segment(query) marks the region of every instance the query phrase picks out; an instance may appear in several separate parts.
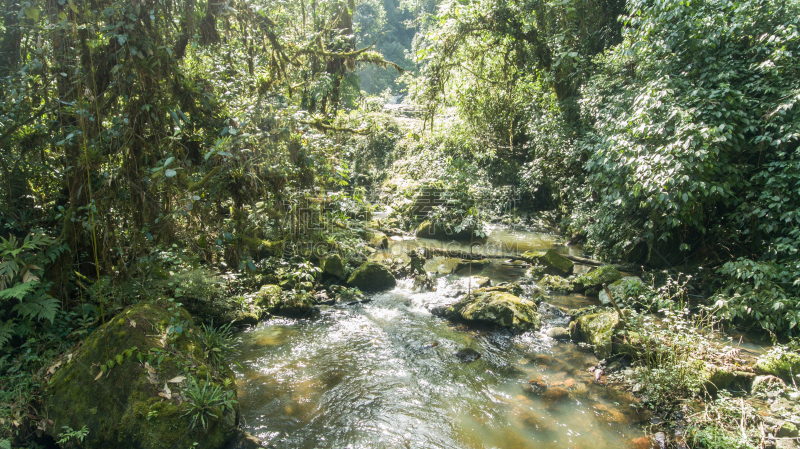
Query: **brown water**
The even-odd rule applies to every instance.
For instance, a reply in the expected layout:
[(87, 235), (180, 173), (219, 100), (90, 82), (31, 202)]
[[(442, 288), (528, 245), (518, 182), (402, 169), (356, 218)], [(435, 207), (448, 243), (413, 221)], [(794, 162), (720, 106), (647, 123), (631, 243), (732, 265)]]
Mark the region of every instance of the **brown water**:
[[(321, 317), (311, 320), (270, 320), (242, 333), (237, 370), (240, 406), (248, 431), (280, 448), (623, 448), (642, 433), (635, 423), (642, 419), (624, 395), (596, 382), (587, 368), (597, 363), (595, 356), (571, 343), (556, 343), (541, 331), (512, 336), (509, 332), (472, 329), (431, 316), (429, 308), (454, 301), (445, 295), (460, 275), (440, 276), (436, 292), (421, 293), (413, 291), (409, 282), (401, 282), (394, 290), (374, 295), (368, 304), (323, 308)], [(496, 231), (487, 243), (504, 243), (514, 239), (523, 242), (530, 249), (553, 247), (553, 237), (542, 234)], [(518, 278), (525, 269), (503, 266), (500, 261), (476, 274), (490, 277), (496, 282)], [(578, 296), (551, 297), (551, 304), (565, 308), (587, 305), (592, 301)], [(568, 322), (555, 308), (543, 308), (546, 327)], [(463, 362), (454, 354), (465, 347), (478, 351), (482, 357), (471, 363)], [(549, 393), (535, 394), (527, 387), (531, 380), (547, 383)], [(395, 242), (395, 248), (415, 242)]]

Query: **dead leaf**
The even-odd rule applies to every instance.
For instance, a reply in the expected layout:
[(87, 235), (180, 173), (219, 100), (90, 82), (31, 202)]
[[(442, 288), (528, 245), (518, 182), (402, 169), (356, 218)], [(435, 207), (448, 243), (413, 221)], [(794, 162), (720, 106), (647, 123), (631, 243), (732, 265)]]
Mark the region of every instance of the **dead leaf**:
[(57, 362), (50, 367), (48, 369), (48, 373), (52, 375), (58, 368), (62, 363), (61, 359), (60, 361)]
[(169, 396), (162, 392), (159, 392), (158, 395), (159, 396), (169, 400), (170, 398), (171, 400), (171, 396)]
[(150, 366), (149, 363), (145, 362), (145, 367), (149, 373), (154, 374), (156, 373), (155, 369)]
[(136, 322), (133, 320), (129, 320), (129, 325), (134, 328), (136, 328)]
[(186, 378), (185, 376), (177, 376), (167, 381), (170, 383), (179, 383), (183, 382)]
[(94, 380), (96, 381), (102, 376), (103, 372), (102, 369), (95, 378)]
[(163, 390), (165, 394), (169, 397), (171, 397), (171, 391), (168, 386), (166, 382), (164, 385), (164, 389)]

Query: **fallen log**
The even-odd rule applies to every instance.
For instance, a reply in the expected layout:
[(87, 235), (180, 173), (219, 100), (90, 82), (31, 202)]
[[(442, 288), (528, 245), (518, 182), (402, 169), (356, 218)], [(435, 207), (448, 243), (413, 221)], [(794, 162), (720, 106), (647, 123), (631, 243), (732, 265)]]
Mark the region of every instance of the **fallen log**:
[[(422, 247), (421, 250), (428, 254), (439, 256), (457, 258), (468, 260), (493, 259), (521, 260), (532, 264), (536, 262), (534, 259), (526, 258), (519, 255), (510, 255), (502, 254), (498, 255), (470, 252), (432, 247)], [(594, 266), (598, 266), (609, 265), (606, 263), (581, 257), (564, 254), (560, 254), (564, 257), (576, 263)]]

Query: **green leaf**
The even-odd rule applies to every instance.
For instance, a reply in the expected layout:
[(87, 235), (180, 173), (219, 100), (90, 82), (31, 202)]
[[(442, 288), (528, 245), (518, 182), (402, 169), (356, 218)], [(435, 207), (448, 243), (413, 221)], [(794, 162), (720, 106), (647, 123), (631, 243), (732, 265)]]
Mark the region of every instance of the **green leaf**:
[(39, 12), (37, 8), (33, 7), (26, 7), (24, 10), (25, 15), (30, 19), (34, 21), (38, 21), (39, 17)]
[(7, 300), (12, 299), (23, 300), (32, 290), (39, 282), (37, 281), (33, 281), (31, 282), (18, 284), (13, 287), (0, 291), (0, 300)]
[(22, 302), (18, 304), (12, 309), (24, 317), (30, 317), (39, 320), (47, 320), (52, 323), (59, 308), (60, 304), (58, 300), (50, 297), (39, 297), (31, 300)]

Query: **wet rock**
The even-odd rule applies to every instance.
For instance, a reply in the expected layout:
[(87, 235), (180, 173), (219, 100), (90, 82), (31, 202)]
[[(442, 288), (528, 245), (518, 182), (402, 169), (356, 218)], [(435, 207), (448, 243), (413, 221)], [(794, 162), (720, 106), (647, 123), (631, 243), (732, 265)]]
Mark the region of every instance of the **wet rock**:
[(356, 287), (364, 291), (374, 291), (390, 289), (395, 287), (396, 281), (389, 268), (382, 264), (368, 261), (364, 263), (352, 273), (347, 281), (348, 285)]
[(231, 440), (225, 447), (225, 449), (262, 449), (266, 444), (262, 441), (250, 434), (241, 430), (237, 430), (236, 434)]
[[(639, 277), (633, 276), (627, 276), (608, 285), (608, 288), (617, 304), (626, 303), (628, 292), (644, 292), (646, 287), (647, 287)], [(610, 306), (611, 302), (605, 291), (601, 288), (599, 292), (599, 299), (602, 304)], [(632, 295), (635, 297), (639, 295)]]
[(465, 348), (457, 351), (455, 355), (460, 361), (465, 363), (469, 363), (473, 362), (477, 360), (481, 357), (481, 354), (477, 351), (473, 349), (469, 348)]
[(523, 299), (508, 293), (495, 291), (483, 292), (479, 290), (452, 305), (445, 308), (433, 308), (433, 313), (451, 320), (490, 324), (506, 328), (514, 331), (521, 332), (540, 329), (541, 321), (535, 302)]
[(528, 263), (535, 263), (544, 267), (545, 267), (545, 273), (553, 275), (568, 276), (572, 274), (574, 270), (574, 263), (562, 255), (551, 249), (546, 251), (541, 250), (533, 251), (528, 251), (522, 254), (522, 256)]
[(471, 240), (478, 241), (485, 240), (473, 235), (474, 228), (464, 229), (457, 233), (454, 228), (450, 226), (434, 224), (429, 220), (426, 220), (420, 224), (415, 233), (417, 238), (423, 238), (445, 240), (469, 241)]
[(534, 356), (532, 360), (535, 364), (543, 366), (549, 366), (553, 364), (555, 360), (552, 356), (545, 354), (538, 354)]
[(457, 281), (457, 285), (464, 290), (470, 289), (475, 290), (488, 287), (491, 285), (491, 281), (488, 277), (480, 276), (468, 276)]
[(571, 292), (574, 288), (571, 281), (562, 277), (546, 274), (537, 283), (540, 287), (548, 291), (561, 292)]
[(470, 270), (474, 273), (479, 271), (491, 264), (491, 261), (488, 259), (472, 260), (467, 260), (461, 259), (456, 265), (453, 271), (457, 274), (468, 274)]
[(546, 330), (546, 335), (549, 337), (559, 341), (569, 341), (571, 338), (569, 330), (563, 327), (554, 327)]
[(372, 231), (369, 241), (369, 244), (373, 247), (379, 249), (383, 249), (388, 248), (389, 244), (389, 240), (387, 236), (383, 232), (377, 231)]
[(522, 387), (523, 391), (529, 394), (539, 395), (546, 391), (548, 387), (544, 380), (540, 379), (532, 379)]
[(339, 254), (331, 254), (326, 257), (322, 262), (322, 269), (323, 273), (333, 276), (339, 279), (345, 279), (345, 268), (343, 260)]
[(781, 426), (777, 431), (775, 436), (779, 438), (794, 438), (798, 437), (798, 426), (788, 421), (784, 421)]
[(576, 332), (583, 340), (592, 345), (595, 353), (598, 358), (603, 359), (609, 357), (612, 353), (613, 346), (612, 341), (615, 331), (620, 324), (619, 317), (615, 311), (607, 311), (586, 315), (577, 319), (575, 323)]
[(793, 375), (800, 375), (800, 354), (792, 352), (788, 352), (778, 349), (774, 349), (759, 357), (754, 367), (756, 373), (762, 375), (768, 374), (781, 378), (786, 381), (791, 381)]
[(575, 278), (573, 282), (576, 292), (584, 292), (588, 290), (593, 290), (598, 291), (601, 289), (603, 284), (611, 284), (621, 279), (622, 275), (614, 266), (603, 266)]
[[(177, 399), (186, 382), (178, 377), (187, 371), (203, 383), (208, 373), (213, 385), (235, 396), (235, 375), (225, 366), (214, 368), (208, 364), (191, 317), (184, 309), (173, 304), (141, 302), (125, 310), (92, 333), (67, 364), (55, 372), (46, 386), (44, 403), (50, 423), (45, 431), (55, 438), (65, 425), (77, 430), (86, 426), (88, 432), (81, 446), (90, 449), (118, 447), (123, 443), (129, 449), (165, 449), (177, 447), (192, 447), (212, 449), (222, 449), (235, 432), (236, 410), (218, 407), (212, 410), (217, 417), (205, 416), (209, 422), (207, 430), (198, 429), (190, 430), (189, 402)], [(164, 356), (160, 364), (144, 365), (138, 360), (139, 354), (146, 354), (154, 348), (162, 349)], [(166, 338), (167, 329), (175, 323), (181, 323), (181, 333)], [(107, 367), (104, 374), (100, 368), (101, 364)], [(147, 418), (155, 414), (159, 417), (155, 420)]]

